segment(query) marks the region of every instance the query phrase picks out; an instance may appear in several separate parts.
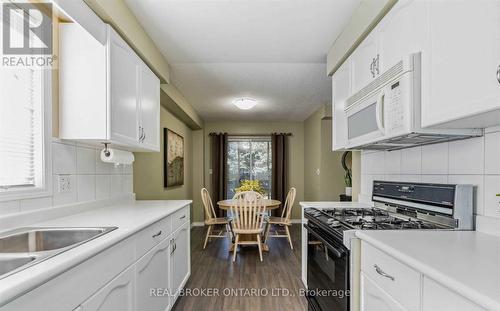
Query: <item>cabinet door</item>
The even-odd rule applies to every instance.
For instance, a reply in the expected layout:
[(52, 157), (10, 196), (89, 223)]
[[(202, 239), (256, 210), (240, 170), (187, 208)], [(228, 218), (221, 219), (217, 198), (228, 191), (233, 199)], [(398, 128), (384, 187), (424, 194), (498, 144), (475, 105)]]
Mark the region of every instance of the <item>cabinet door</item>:
[(426, 277), (424, 277), (423, 292), (423, 311), (432, 311), (436, 310), (445, 311), (458, 311), (462, 310), (466, 311), (474, 311), (485, 310), (472, 302), (466, 299), (454, 292)]
[(361, 311), (378, 311), (382, 310), (389, 311), (404, 311), (405, 309), (401, 306), (390, 296), (380, 288), (371, 280), (362, 273), (361, 274)]
[[(137, 310), (160, 311), (167, 310), (170, 306), (170, 298), (167, 294), (166, 290), (170, 288), (169, 284), (170, 268), (170, 239), (165, 239), (165, 240), (152, 249), (137, 262), (136, 267), (136, 282), (137, 286), (136, 293)], [(150, 294), (151, 289), (160, 289), (160, 291), (156, 293), (158, 295), (156, 296)]]
[(378, 52), (378, 35), (375, 28), (363, 41), (356, 49), (350, 57), (351, 61), (352, 70), (353, 94), (357, 92), (371, 82), (377, 76), (376, 71), (372, 71), (372, 63), (377, 56)]
[(110, 139), (125, 144), (138, 145), (138, 131), (139, 121), (138, 114), (139, 110), (138, 101), (138, 57), (134, 52), (119, 35), (110, 28), (109, 43), (109, 55), (110, 113), (111, 118), (110, 131)]
[(382, 20), (377, 27), (379, 38), (380, 68), (380, 74), (395, 65), (405, 57), (412, 53), (420, 52), (427, 53), (427, 44), (429, 36), (428, 9), (429, 1), (407, 0), (400, 0)]
[(156, 151), (160, 151), (160, 81), (154, 73), (143, 63), (140, 67), (140, 90), (141, 124), (143, 135), (142, 144), (144, 148)]
[(113, 311), (117, 310), (124, 311), (131, 311), (135, 310), (134, 266), (132, 266), (124, 271), (102, 288), (81, 305), (81, 311)]
[(174, 234), (173, 243), (173, 247), (171, 261), (171, 289), (176, 292), (182, 287), (189, 276), (190, 272), (190, 242), (189, 229), (190, 223), (186, 222), (179, 230), (178, 232)]
[(497, 77), (497, 69), (500, 64), (500, 25), (499, 21), (500, 13), (500, 2), (488, 0), (469, 1), (465, 0), (458, 0), (451, 3), (447, 1), (430, 1), (429, 15), (430, 19), (430, 69), (423, 77), (424, 86), (428, 86), (429, 90), (428, 99), (424, 98), (422, 104), (422, 126), (429, 126), (468, 117), (500, 108), (500, 86)]
[(345, 112), (345, 103), (351, 94), (351, 64), (349, 59), (343, 63), (335, 73), (332, 78), (332, 97), (333, 111), (332, 136), (333, 142), (332, 140), (333, 151), (344, 149), (347, 142), (347, 120)]

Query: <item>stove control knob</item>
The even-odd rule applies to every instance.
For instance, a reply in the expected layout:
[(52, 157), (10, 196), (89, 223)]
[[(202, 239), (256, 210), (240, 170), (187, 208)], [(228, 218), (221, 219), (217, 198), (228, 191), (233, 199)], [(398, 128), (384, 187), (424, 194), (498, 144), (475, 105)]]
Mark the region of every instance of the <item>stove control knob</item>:
[(329, 223), (331, 227), (340, 227), (340, 222), (336, 220), (332, 219), (329, 219), (328, 222)]

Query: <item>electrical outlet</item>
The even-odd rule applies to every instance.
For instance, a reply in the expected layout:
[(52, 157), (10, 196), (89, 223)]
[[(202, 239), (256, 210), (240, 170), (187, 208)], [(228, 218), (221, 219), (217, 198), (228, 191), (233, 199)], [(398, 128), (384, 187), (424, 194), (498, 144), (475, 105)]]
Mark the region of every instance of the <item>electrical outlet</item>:
[(69, 175), (59, 175), (58, 178), (58, 192), (61, 193), (66, 193), (71, 192), (71, 180)]

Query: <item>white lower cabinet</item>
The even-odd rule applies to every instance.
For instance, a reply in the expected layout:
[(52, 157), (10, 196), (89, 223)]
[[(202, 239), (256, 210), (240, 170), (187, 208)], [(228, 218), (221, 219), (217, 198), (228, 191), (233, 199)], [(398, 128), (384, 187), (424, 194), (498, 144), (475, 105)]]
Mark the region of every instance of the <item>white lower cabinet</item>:
[(480, 311), (485, 309), (443, 285), (436, 282), (420, 272), (413, 269), (386, 253), (368, 243), (361, 241), (360, 309), (364, 311), (377, 311), (381, 310), (388, 311), (412, 310), (419, 311)]
[(0, 311), (39, 310), (39, 306), (43, 306), (44, 310), (59, 311), (66, 311), (71, 310), (84, 311), (167, 311), (171, 309), (177, 297), (180, 289), (184, 287), (190, 275), (190, 225), (189, 208), (185, 206), (172, 214), (156, 222), (83, 262), (73, 268), (0, 307)]
[(135, 290), (134, 286), (135, 276), (135, 270), (134, 266), (131, 266), (111, 281), (81, 305), (81, 311), (110, 311), (114, 310), (127, 311), (131, 311), (135, 310)]
[(384, 291), (371, 280), (363, 273), (361, 273), (361, 311), (378, 311), (382, 310), (389, 311), (404, 311), (405, 309), (398, 303), (388, 294)]
[(138, 261), (136, 265), (136, 310), (161, 311), (168, 310), (171, 304), (169, 295), (167, 295), (165, 290), (170, 288), (170, 269), (172, 268), (170, 262), (171, 244), (170, 239), (166, 239), (151, 250)]
[(172, 239), (173, 250), (171, 252), (171, 289), (175, 294), (174, 301), (178, 298), (179, 293), (179, 289), (183, 288), (190, 274), (190, 256), (188, 248), (190, 244), (189, 227), (190, 223), (185, 223), (177, 232)]

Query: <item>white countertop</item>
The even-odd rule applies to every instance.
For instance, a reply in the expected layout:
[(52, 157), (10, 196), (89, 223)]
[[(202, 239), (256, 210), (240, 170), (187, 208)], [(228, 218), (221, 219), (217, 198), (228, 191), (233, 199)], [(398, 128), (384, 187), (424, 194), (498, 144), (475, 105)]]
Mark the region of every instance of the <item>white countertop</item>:
[(33, 223), (28, 226), (59, 227), (117, 227), (119, 228), (104, 235), (32, 266), (26, 269), (0, 280), (0, 306), (21, 295), (79, 264), (100, 252), (123, 240), (136, 232), (169, 215), (183, 207), (193, 202), (189, 200), (169, 200), (167, 201), (135, 201), (128, 203), (119, 203), (105, 207), (96, 208), (79, 213), (38, 223)]
[(302, 202), (298, 203), (300, 204), (302, 208), (316, 208), (320, 209), (325, 208), (366, 208), (373, 207), (369, 204), (357, 202), (339, 201), (312, 201), (310, 202)]
[(357, 230), (356, 236), (391, 255), (402, 262), (481, 306), (491, 310), (500, 310), (500, 237), (473, 231), (424, 231), (402, 230), (395, 231)]

